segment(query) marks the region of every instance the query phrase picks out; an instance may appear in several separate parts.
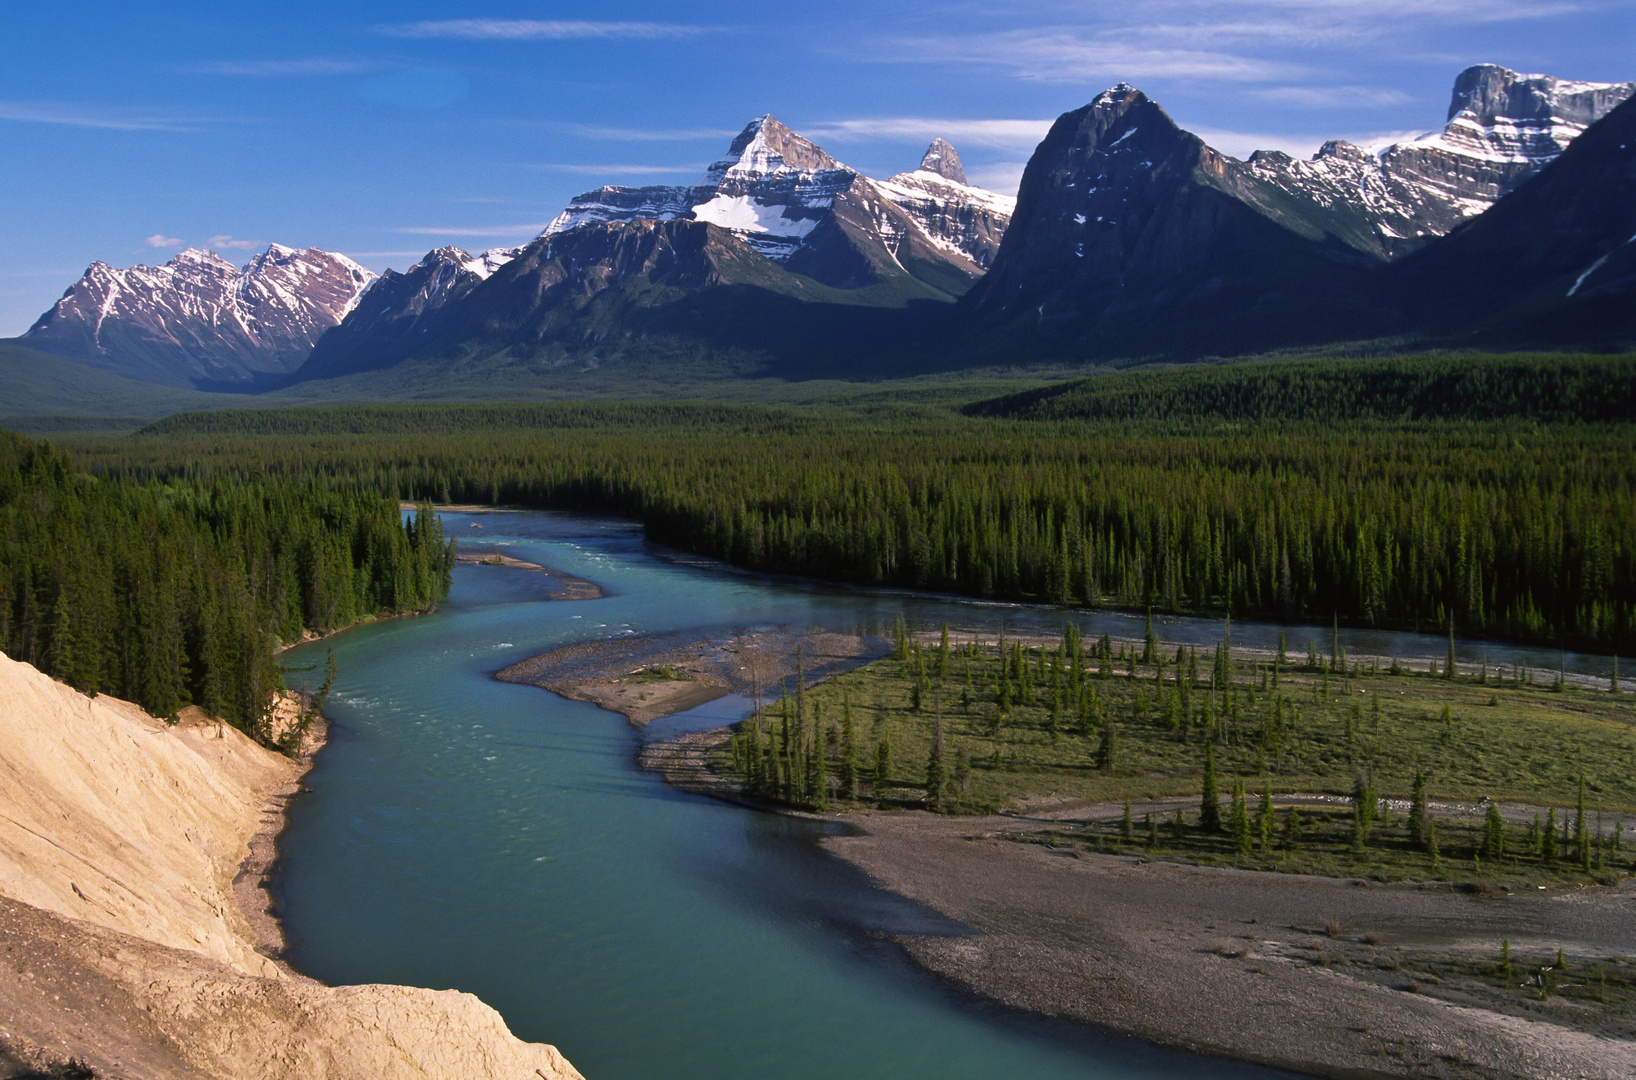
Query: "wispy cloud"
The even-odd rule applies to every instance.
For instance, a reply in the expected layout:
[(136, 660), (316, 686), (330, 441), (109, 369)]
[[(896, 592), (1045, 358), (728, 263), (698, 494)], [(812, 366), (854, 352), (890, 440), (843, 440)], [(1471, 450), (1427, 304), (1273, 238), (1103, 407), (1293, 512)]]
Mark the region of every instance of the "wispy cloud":
[(1350, 109), (1365, 107), (1382, 107), (1406, 104), (1414, 100), (1414, 96), (1396, 89), (1350, 85), (1336, 85), (1299, 86), (1291, 85), (1270, 87), (1249, 91), (1249, 95), (1260, 100), (1289, 105), (1318, 108), (1340, 107)]
[(420, 250), (391, 250), (389, 251), (348, 251), (344, 253), (350, 258), (358, 259), (412, 258), (418, 260), (427, 253)]
[(157, 249), (178, 249), (184, 246), (185, 241), (179, 238), (167, 237), (160, 233), (156, 233), (145, 238), (144, 243), (146, 247)]
[(207, 240), (207, 247), (218, 250), (251, 250), (263, 247), (263, 242), (254, 240), (237, 239), (229, 235), (214, 235)]
[(621, 164), (586, 164), (540, 163), (524, 166), (533, 169), (583, 175), (633, 175), (688, 174), (700, 172), (705, 168), (702, 164), (676, 166), (650, 165), (633, 163)]
[(900, 61), (946, 64), (959, 63), (998, 68), (1019, 79), (1047, 83), (1178, 78), (1233, 82), (1261, 82), (1296, 76), (1305, 72), (1303, 66), (1284, 61), (1209, 49), (1178, 48), (1133, 44), (1126, 35), (1066, 27), (957, 37), (932, 37), (897, 41), (888, 54)]
[(488, 238), (495, 237), (509, 237), (536, 234), (544, 230), (550, 222), (502, 225), (489, 227), (398, 227), (385, 230), (394, 233), (412, 235)]
[(669, 39), (693, 37), (712, 32), (712, 28), (690, 25), (650, 22), (622, 21), (501, 19), (456, 19), (452, 20), (430, 20), (384, 25), (377, 28), (380, 33), (400, 38), (523, 41), (593, 39)]
[(59, 103), (0, 101), (0, 122), (5, 120), (88, 128), (127, 131), (189, 131), (204, 122), (201, 118), (139, 110), (114, 110)]
[(998, 119), (907, 117), (870, 117), (818, 122), (801, 126), (802, 133), (812, 138), (835, 142), (859, 141), (878, 138), (946, 138), (960, 145), (975, 145), (989, 147), (1032, 147), (1042, 139), (1053, 123), (1053, 119)]
[(1320, 135), (1256, 133), (1205, 127), (1192, 127), (1193, 132), (1218, 151), (1242, 159), (1246, 158), (1256, 150), (1279, 150), (1299, 158), (1305, 158), (1315, 154), (1324, 142), (1338, 138), (1372, 151), (1397, 142), (1409, 141), (1425, 133), (1418, 131), (1376, 131), (1337, 136), (1334, 132)]
[(541, 129), (598, 141), (641, 141), (664, 142), (730, 139), (739, 134), (741, 129), (701, 128), (646, 129), (604, 125), (550, 121), (543, 121), (531, 125)]
[(197, 74), (277, 78), (289, 77), (335, 76), (361, 73), (376, 70), (381, 66), (378, 62), (337, 58), (316, 57), (300, 59), (216, 61), (202, 62), (184, 66), (182, 70)]

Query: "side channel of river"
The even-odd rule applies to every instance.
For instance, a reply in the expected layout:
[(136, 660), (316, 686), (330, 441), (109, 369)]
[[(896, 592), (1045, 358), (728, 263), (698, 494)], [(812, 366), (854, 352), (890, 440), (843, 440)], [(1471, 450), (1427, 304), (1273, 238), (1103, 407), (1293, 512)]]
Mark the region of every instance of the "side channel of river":
[[(540, 651), (574, 642), (698, 627), (806, 625), (879, 634), (901, 612), (915, 625), (1059, 633), (1062, 610), (981, 604), (781, 582), (661, 557), (629, 522), (541, 513), (447, 514), (446, 530), (597, 582), (608, 595), (593, 601), (546, 601), (537, 576), (504, 568), (458, 566), (451, 598), (436, 615), (369, 626), (331, 639), (341, 674), (328, 709), (336, 722), (303, 797), (293, 804), (279, 883), (294, 966), (329, 983), (392, 982), (470, 990), (498, 1009), (519, 1037), (555, 1043), (590, 1080), (761, 1078), (1223, 1077), (1277, 1075), (1009, 1014), (969, 999), (906, 965), (881, 935), (902, 932), (961, 934), (962, 928), (872, 887), (812, 843), (820, 827), (677, 793), (634, 766), (637, 733), (618, 715), (532, 687), (495, 682), (491, 672)], [(1445, 638), (1342, 631), (1349, 652), (1442, 657)], [(660, 725), (666, 733), (736, 720), (742, 705), (729, 697)], [(1463, 657), (1555, 668), (1557, 653), (1462, 644)], [(1165, 619), (1159, 629), (1165, 640), (1212, 643), (1219, 623)], [(1143, 620), (1119, 614), (1080, 617), (1085, 633), (1141, 636)], [(1235, 643), (1275, 646), (1277, 626), (1234, 625)], [(322, 664), (324, 644), (288, 653), (288, 666)], [(1290, 632), (1292, 652), (1327, 633), (1303, 626)], [(1568, 668), (1601, 674), (1602, 658), (1569, 656)]]

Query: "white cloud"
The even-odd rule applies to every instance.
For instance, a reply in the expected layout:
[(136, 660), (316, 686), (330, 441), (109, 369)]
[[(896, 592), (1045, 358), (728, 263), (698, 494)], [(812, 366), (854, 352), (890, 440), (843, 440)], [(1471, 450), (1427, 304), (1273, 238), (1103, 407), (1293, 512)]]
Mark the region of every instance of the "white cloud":
[(263, 246), (262, 241), (237, 239), (229, 235), (214, 235), (207, 240), (207, 247), (218, 250), (248, 250), (257, 249)]
[(179, 238), (167, 237), (160, 233), (156, 233), (145, 238), (144, 243), (148, 248), (163, 249), (179, 249), (185, 246), (185, 241)]
[(1244, 132), (1205, 127), (1191, 127), (1192, 131), (1214, 149), (1242, 160), (1258, 149), (1279, 150), (1299, 158), (1308, 158), (1315, 154), (1324, 142), (1336, 139), (1349, 142), (1372, 151), (1382, 148), (1393, 143), (1412, 140), (1425, 133), (1420, 131), (1382, 131), (1337, 135), (1332, 132), (1321, 135), (1283, 133), (1279, 134)]
[(695, 26), (649, 22), (619, 21), (502, 19), (455, 19), (451, 20), (429, 20), (381, 26), (378, 32), (395, 37), (427, 39), (501, 40), (518, 41), (590, 39), (668, 39), (692, 37), (710, 32), (709, 28)]
[(856, 141), (875, 138), (913, 138), (929, 140), (935, 137), (945, 138), (959, 146), (972, 145), (991, 147), (1033, 147), (1045, 136), (1054, 119), (995, 119), (904, 117), (872, 117), (819, 122), (801, 127), (801, 133), (811, 138), (837, 142)]
[(537, 234), (545, 229), (550, 222), (505, 225), (489, 227), (400, 227), (387, 230), (391, 232), (410, 235), (442, 236), (487, 238), (494, 237), (507, 237)]
[(58, 103), (0, 101), (0, 120), (42, 123), (67, 126), (127, 131), (187, 131), (200, 122), (198, 118), (139, 111), (112, 111)]
[(183, 69), (194, 73), (231, 76), (274, 77), (326, 76), (354, 74), (377, 69), (380, 65), (373, 62), (332, 58), (308, 58), (304, 59), (278, 60), (211, 61), (190, 65)]
[(1124, 30), (1105, 32), (1066, 27), (961, 37), (930, 37), (897, 41), (875, 59), (939, 64), (960, 63), (1001, 68), (1014, 77), (1028, 81), (1058, 83), (1137, 81), (1148, 79), (1202, 79), (1231, 82), (1260, 82), (1297, 77), (1306, 71), (1299, 64), (1220, 51), (1133, 44)]
[(1301, 86), (1290, 85), (1271, 87), (1249, 91), (1250, 96), (1269, 102), (1316, 108), (1338, 107), (1352, 109), (1363, 107), (1381, 107), (1407, 104), (1415, 100), (1413, 95), (1394, 89), (1349, 85), (1333, 85)]

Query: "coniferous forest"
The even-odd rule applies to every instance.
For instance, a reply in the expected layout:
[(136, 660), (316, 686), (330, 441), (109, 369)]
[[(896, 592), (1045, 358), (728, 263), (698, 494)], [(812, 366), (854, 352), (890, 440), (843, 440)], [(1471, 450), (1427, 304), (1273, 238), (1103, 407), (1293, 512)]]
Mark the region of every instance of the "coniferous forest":
[[(1219, 419), (1217, 390), (1200, 396), (1211, 416), (1176, 412), (1177, 383), (1191, 377), (1220, 389), (1220, 371), (1118, 376), (1120, 394), (1171, 401), (1156, 418), (1026, 420), (972, 416), (930, 405), (780, 408), (713, 404), (597, 404), (354, 406), (181, 415), (132, 438), (82, 444), (92, 471), (140, 482), (306, 481), (312, 478), (405, 499), (518, 505), (611, 513), (641, 520), (651, 540), (761, 571), (997, 598), (1416, 629), (1611, 652), (1636, 649), (1636, 430), (1626, 421), (1541, 423), (1538, 416), (1566, 416), (1604, 374), (1622, 388), (1631, 364), (1598, 360), (1573, 364), (1472, 359), (1427, 361), (1354, 362), (1377, 416), (1413, 416), (1405, 402), (1453, 394), (1452, 419), (1353, 419), (1308, 416), (1333, 378), (1329, 363), (1242, 366), (1230, 379), (1281, 388), (1254, 421)], [(1504, 362), (1541, 390), (1518, 418), (1514, 383), (1485, 370)]]
[(157, 716), (171, 716), (192, 703), (254, 735), (262, 735), (273, 691), (282, 685), (276, 654), (280, 645), (376, 616), (430, 610), (448, 593), (453, 556), (436, 516), (424, 508), (404, 523), (395, 499), (296, 477), (249, 481), (145, 482), (91, 477), (71, 457), (49, 446), (0, 431), (0, 643), (6, 653), (89, 693), (106, 692), (131, 700)]

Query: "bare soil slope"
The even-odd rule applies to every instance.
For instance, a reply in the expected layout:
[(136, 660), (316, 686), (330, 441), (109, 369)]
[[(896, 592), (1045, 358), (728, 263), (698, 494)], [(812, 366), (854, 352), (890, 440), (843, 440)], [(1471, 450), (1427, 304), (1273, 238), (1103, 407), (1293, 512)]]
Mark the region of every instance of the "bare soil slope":
[(456, 1077), (579, 1078), (554, 1047), (518, 1041), (492, 1009), (466, 993), (380, 985), (330, 987), (296, 974), (258, 951), (252, 924), (234, 901), (234, 885), (269, 802), (290, 784), (301, 766), (230, 729), (196, 716), (170, 727), (131, 704), (105, 696), (89, 698), (25, 665), (0, 655), (0, 1075), (78, 1063), (94, 1075), (141, 1077)]

